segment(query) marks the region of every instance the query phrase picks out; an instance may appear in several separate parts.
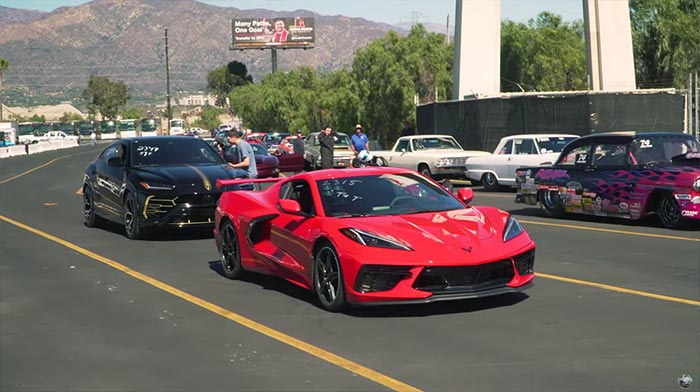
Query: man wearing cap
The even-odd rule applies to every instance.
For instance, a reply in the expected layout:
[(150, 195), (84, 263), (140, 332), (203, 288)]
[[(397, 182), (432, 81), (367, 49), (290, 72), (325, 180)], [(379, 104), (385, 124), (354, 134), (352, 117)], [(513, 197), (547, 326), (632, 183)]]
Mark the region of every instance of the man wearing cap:
[(235, 147), (235, 151), (230, 151), (225, 154), (224, 158), (228, 161), (230, 166), (235, 170), (235, 177), (257, 178), (257, 171), (254, 153), (250, 144), (243, 139), (244, 133), (239, 130), (233, 129), (226, 132), (227, 139), (232, 145), (231, 150)]
[(304, 139), (303, 134), (301, 130), (297, 130), (296, 138), (292, 140), (292, 145), (293, 151), (295, 154), (299, 154), (304, 155), (305, 151)]
[(361, 151), (365, 150), (369, 151), (368, 143), (369, 141), (366, 135), (362, 131), (362, 126), (358, 123), (355, 129), (355, 134), (351, 138), (351, 148), (354, 154), (356, 155)]

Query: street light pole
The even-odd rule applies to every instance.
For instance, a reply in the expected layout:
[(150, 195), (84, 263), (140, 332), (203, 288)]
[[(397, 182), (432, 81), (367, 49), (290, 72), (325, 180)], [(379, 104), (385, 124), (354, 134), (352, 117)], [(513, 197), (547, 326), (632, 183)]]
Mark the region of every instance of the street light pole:
[(167, 110), (166, 114), (167, 118), (167, 135), (170, 135), (170, 121), (172, 117), (171, 108), (170, 82), (169, 71), (169, 61), (168, 38), (168, 30), (169, 29), (165, 28), (165, 48), (166, 70), (166, 88)]

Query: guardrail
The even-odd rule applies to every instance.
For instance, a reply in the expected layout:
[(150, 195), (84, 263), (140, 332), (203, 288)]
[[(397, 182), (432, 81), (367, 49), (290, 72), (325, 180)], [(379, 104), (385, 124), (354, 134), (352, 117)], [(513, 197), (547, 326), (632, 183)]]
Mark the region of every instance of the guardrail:
[(8, 146), (0, 147), (0, 158), (6, 158), (16, 156), (32, 154), (43, 152), (75, 147), (79, 146), (79, 143), (75, 140), (57, 140), (43, 141), (31, 144), (23, 144), (12, 146)]

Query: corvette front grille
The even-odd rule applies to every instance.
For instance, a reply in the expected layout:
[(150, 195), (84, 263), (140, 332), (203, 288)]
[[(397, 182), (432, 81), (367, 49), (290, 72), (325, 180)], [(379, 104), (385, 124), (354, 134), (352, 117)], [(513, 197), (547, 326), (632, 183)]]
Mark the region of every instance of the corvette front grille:
[(513, 259), (517, 272), (522, 275), (531, 274), (534, 272), (535, 249), (531, 250), (516, 256)]
[(502, 286), (508, 283), (514, 276), (513, 264), (511, 259), (507, 259), (480, 265), (470, 266), (440, 267), (425, 267), (413, 284), (414, 289), (436, 293), (445, 292), (464, 292), (481, 290), (493, 287)]

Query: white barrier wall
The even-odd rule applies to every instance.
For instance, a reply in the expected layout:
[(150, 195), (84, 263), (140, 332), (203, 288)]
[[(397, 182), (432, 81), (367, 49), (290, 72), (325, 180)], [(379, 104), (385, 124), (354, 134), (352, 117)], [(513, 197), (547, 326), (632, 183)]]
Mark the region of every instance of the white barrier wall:
[(33, 154), (48, 151), (70, 148), (79, 146), (78, 142), (73, 139), (69, 140), (60, 140), (44, 141), (37, 143), (25, 145), (24, 144), (6, 147), (0, 147), (0, 159), (5, 158), (22, 155)]

